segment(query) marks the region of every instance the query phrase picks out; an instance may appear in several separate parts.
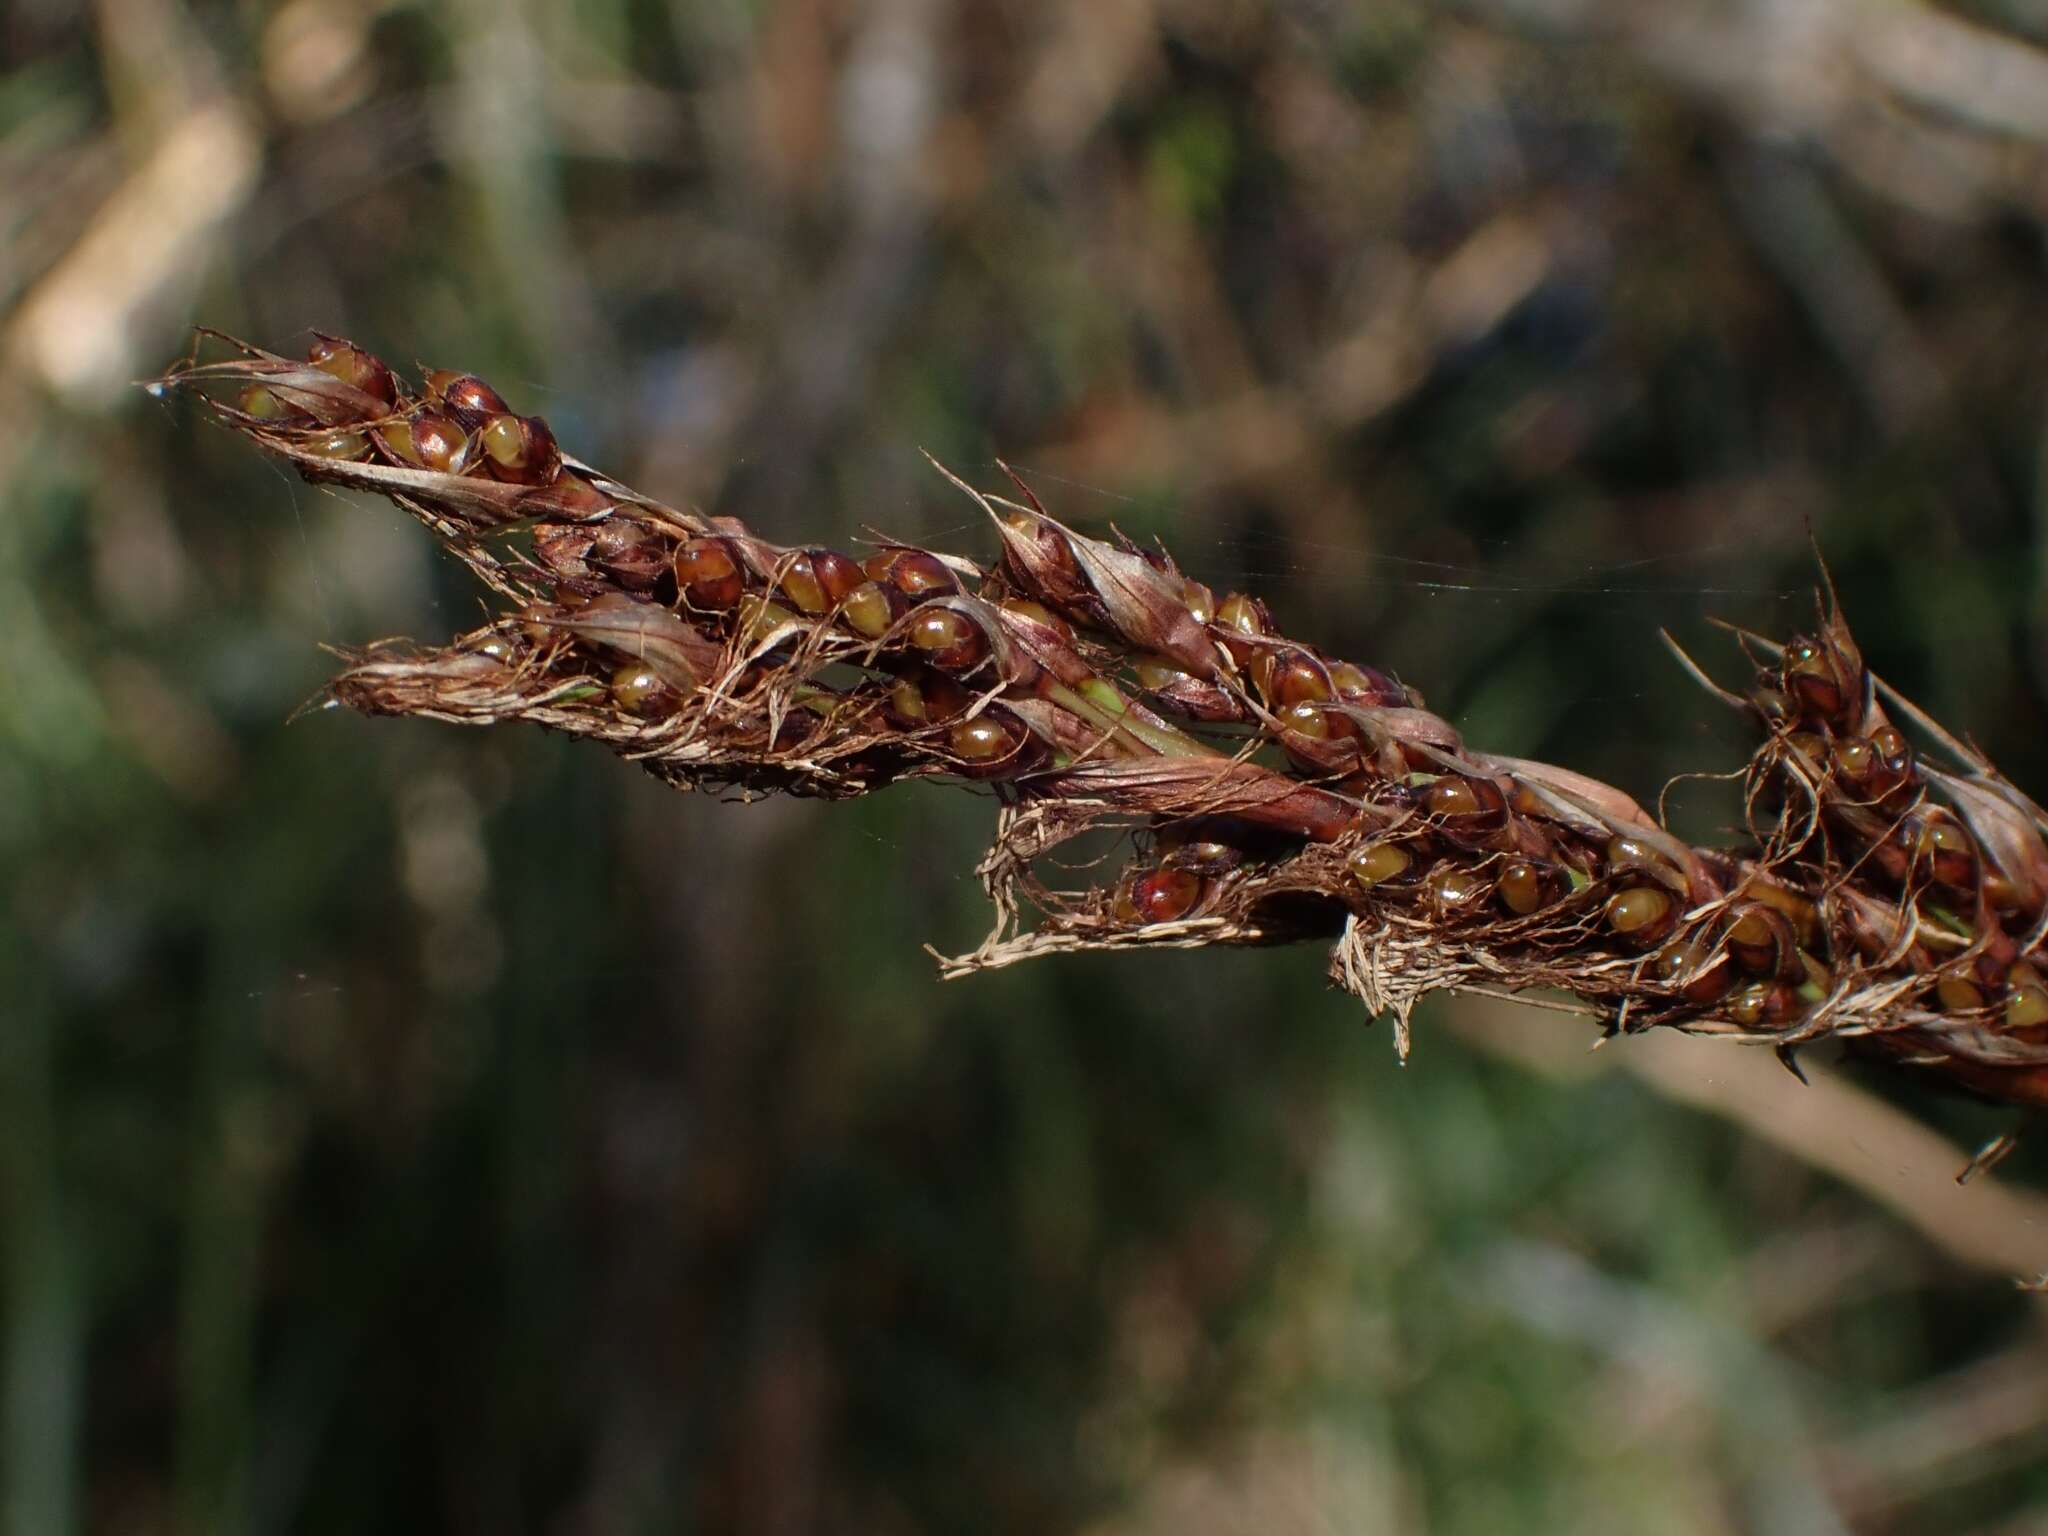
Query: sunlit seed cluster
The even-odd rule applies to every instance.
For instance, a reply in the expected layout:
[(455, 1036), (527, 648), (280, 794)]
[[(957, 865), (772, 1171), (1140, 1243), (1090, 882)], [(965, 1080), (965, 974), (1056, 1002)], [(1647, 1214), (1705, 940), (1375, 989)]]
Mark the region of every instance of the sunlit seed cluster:
[[(315, 477), (383, 492), (424, 518), (508, 605), (505, 616), (441, 649), (365, 652), (334, 686), (338, 699), (371, 712), (534, 722), (604, 740), (673, 782), (845, 796), (933, 772), (994, 784), (1008, 811), (985, 874), (1000, 911), (999, 931), (963, 968), (1053, 949), (1150, 942), (1253, 943), (1341, 932), (1337, 975), (1377, 1004), (1474, 981), (1571, 991), (1625, 1027), (1658, 1023), (1796, 1042), (1833, 1032), (2005, 1098), (2048, 1100), (2025, 1049), (2048, 1046), (2048, 990), (2039, 956), (2048, 890), (2042, 811), (1871, 676), (1838, 613), (1783, 646), (1741, 633), (1758, 671), (1745, 694), (1715, 689), (1754, 718), (1763, 738), (1748, 772), (1749, 847), (1698, 850), (1673, 837), (1630, 796), (1566, 770), (1478, 753), (1392, 674), (1288, 638), (1259, 599), (1192, 581), (1164, 551), (1087, 538), (1053, 519), (1019, 481), (1020, 501), (972, 491), (1002, 546), (993, 566), (893, 544), (864, 553), (769, 544), (736, 522), (664, 507), (564, 458), (549, 428), (472, 374), (430, 371), (416, 390), (349, 341), (320, 336), (302, 362), (247, 348), (164, 381), (203, 388), (224, 419)], [(1046, 852), (1104, 825), (1128, 833), (1131, 857), (1097, 883), (1049, 889), (1039, 877)], [(1954, 761), (1930, 767), (1887, 712), (1886, 703)], [(508, 529), (526, 536), (509, 559), (483, 540)]]

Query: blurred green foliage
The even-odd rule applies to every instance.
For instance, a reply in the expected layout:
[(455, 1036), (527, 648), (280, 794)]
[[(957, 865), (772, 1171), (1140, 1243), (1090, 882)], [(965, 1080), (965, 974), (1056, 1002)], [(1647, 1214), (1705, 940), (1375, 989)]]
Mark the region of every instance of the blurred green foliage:
[[(2048, 781), (2040, 543), (2047, 160), (2027, 92), (2045, 68), (2014, 8), (1975, 7), (1986, 33), (1918, 4), (1670, 8), (1145, 0), (587, 0), (577, 5), (23, 0), (0, 24), (0, 862), (1, 1525), (8, 1534), (92, 1531), (2021, 1531), (2048, 1509), (2039, 1303), (1752, 1131), (1668, 1102), (1641, 1077), (1533, 1073), (1504, 1040), (1586, 1037), (1579, 1021), (1428, 1013), (1409, 1069), (1302, 952), (1065, 959), (941, 987), (920, 945), (970, 946), (985, 915), (970, 873), (994, 812), (985, 797), (913, 787), (849, 806), (700, 803), (555, 741), (311, 714), (331, 645), (466, 625), (479, 598), (397, 513), (310, 490), (133, 388), (210, 323), (285, 350), (314, 328), (489, 378), (592, 462), (785, 537), (853, 541), (864, 529), (986, 547), (916, 449), (984, 474), (1001, 453), (1075, 523), (1163, 537), (1200, 578), (1258, 587), (1294, 631), (1400, 671), (1476, 740), (1638, 787), (1739, 763), (1739, 737), (1653, 643), (1661, 624), (1740, 677), (1708, 614), (1783, 632), (1807, 614), (1817, 541), (1876, 664), (2037, 790)], [(1738, 814), (1725, 785), (1684, 784), (1672, 812), (1708, 838)], [(1969, 1143), (2002, 1122), (1873, 1082), (1891, 1100)], [(2038, 1148), (1998, 1176), (2038, 1189)]]

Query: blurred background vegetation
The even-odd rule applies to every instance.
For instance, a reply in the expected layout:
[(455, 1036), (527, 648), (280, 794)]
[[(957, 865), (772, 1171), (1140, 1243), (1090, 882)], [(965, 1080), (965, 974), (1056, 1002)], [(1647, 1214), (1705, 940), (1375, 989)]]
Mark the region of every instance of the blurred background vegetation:
[[(206, 322), (288, 351), (319, 326), (401, 361), (476, 370), (620, 477), (795, 540), (903, 533), (986, 553), (987, 538), (916, 450), (986, 478), (1001, 453), (1079, 526), (1161, 535), (1203, 580), (1258, 586), (1293, 632), (1397, 670), (1478, 742), (1599, 772), (1648, 796), (1672, 774), (1736, 767), (1742, 739), (1653, 643), (1661, 623), (1740, 676), (1707, 615), (1785, 632), (1807, 616), (1818, 540), (1875, 663), (2040, 794), (2047, 786), (2048, 20), (2025, 0), (1471, 0), (455, 0), (13, 0), (0, 40), (0, 1531), (467, 1531), (2002, 1533), (2048, 1530), (2048, 1333), (2012, 1276), (2048, 1266), (2048, 1159), (2037, 1147), (1965, 1191), (1950, 1176), (2000, 1118), (1847, 1070), (1804, 1088), (1752, 1053), (1673, 1038), (1588, 1054), (1585, 1021), (1472, 1002), (1427, 1011), (1407, 1070), (1308, 951), (1063, 960), (942, 986), (920, 944), (971, 945), (986, 915), (970, 872), (993, 815), (985, 797), (914, 786), (846, 807), (696, 801), (544, 737), (310, 715), (332, 645), (473, 623), (478, 596), (397, 512), (313, 491), (137, 389)], [(1672, 814), (1707, 839), (1735, 818), (1726, 785), (1682, 784)]]

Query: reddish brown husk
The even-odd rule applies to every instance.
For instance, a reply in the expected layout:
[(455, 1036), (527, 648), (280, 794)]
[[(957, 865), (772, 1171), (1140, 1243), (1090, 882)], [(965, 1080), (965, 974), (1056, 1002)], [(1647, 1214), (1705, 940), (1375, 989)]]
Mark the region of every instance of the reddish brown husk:
[[(1389, 675), (1283, 636), (1262, 603), (1188, 582), (1165, 555), (1085, 537), (1030, 506), (963, 488), (992, 519), (1002, 546), (995, 567), (898, 544), (858, 556), (773, 545), (736, 522), (665, 506), (560, 453), (551, 431), (473, 375), (444, 371), (415, 386), (341, 338), (319, 337), (313, 361), (293, 360), (206, 333), (227, 355), (184, 363), (161, 382), (199, 395), (219, 419), (316, 480), (382, 493), (417, 516), (506, 604), (503, 616), (440, 647), (385, 644), (348, 655), (331, 695), (358, 711), (483, 724), (523, 720), (598, 740), (670, 783), (842, 797), (934, 774), (994, 783), (1004, 806), (981, 872), (998, 917), (982, 947), (944, 963), (951, 976), (1057, 951), (1149, 944), (1196, 946), (1335, 937), (1334, 979), (1398, 1024), (1435, 988), (1561, 989), (1623, 1031), (1663, 1025), (1793, 1049), (1829, 1036), (1992, 1100), (2048, 1106), (2041, 949), (2048, 932), (2048, 816), (1975, 753), (1869, 674), (1841, 613), (1824, 603), (1811, 636), (1782, 645), (1737, 631), (1758, 672), (1743, 692), (1707, 685), (1754, 720), (1761, 738), (1746, 775), (1752, 846), (1689, 848), (1621, 791), (1563, 768), (1475, 751)], [(1046, 885), (1047, 853), (1103, 826), (1129, 832), (1130, 860), (1087, 887)], [(474, 435), (421, 455), (401, 428), (421, 420)]]

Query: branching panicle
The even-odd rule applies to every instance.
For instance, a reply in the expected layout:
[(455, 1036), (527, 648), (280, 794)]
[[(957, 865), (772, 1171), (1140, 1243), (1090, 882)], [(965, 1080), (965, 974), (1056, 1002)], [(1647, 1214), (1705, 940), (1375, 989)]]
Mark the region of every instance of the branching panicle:
[[(1022, 503), (956, 483), (990, 517), (1001, 554), (991, 569), (940, 552), (886, 544), (868, 555), (770, 544), (739, 523), (664, 506), (563, 453), (549, 428), (472, 375), (430, 371), (416, 390), (350, 342), (321, 336), (302, 362), (231, 342), (231, 356), (183, 365), (162, 382), (197, 392), (220, 419), (316, 480), (382, 493), (421, 519), (507, 606), (502, 616), (443, 647), (379, 646), (348, 656), (332, 696), (358, 711), (483, 724), (521, 719), (601, 741), (668, 782), (845, 798), (911, 777), (948, 776), (994, 784), (1005, 806), (981, 875), (997, 909), (996, 928), (976, 952), (942, 962), (950, 976), (1061, 950), (1336, 940), (1331, 974), (1375, 1011), (1393, 1010), (1404, 1051), (1408, 1010), (1437, 987), (1561, 988), (1627, 1030), (1661, 1024), (1794, 1048), (1833, 1035), (2003, 1101), (2048, 1104), (2048, 817), (1991, 766), (1870, 674), (1830, 593), (1813, 635), (1781, 644), (1734, 630), (1757, 670), (1746, 691), (1723, 689), (1680, 652), (1693, 675), (1760, 726), (1745, 783), (1751, 847), (1690, 848), (1623, 792), (1565, 769), (1474, 750), (1391, 674), (1285, 637), (1262, 602), (1188, 580), (1165, 553), (1085, 537), (1055, 520), (1013, 474)], [(1127, 828), (1136, 855), (1105, 884), (1055, 888), (1041, 882), (1040, 859), (1084, 831)], [(1950, 765), (1924, 763), (1887, 705)]]

